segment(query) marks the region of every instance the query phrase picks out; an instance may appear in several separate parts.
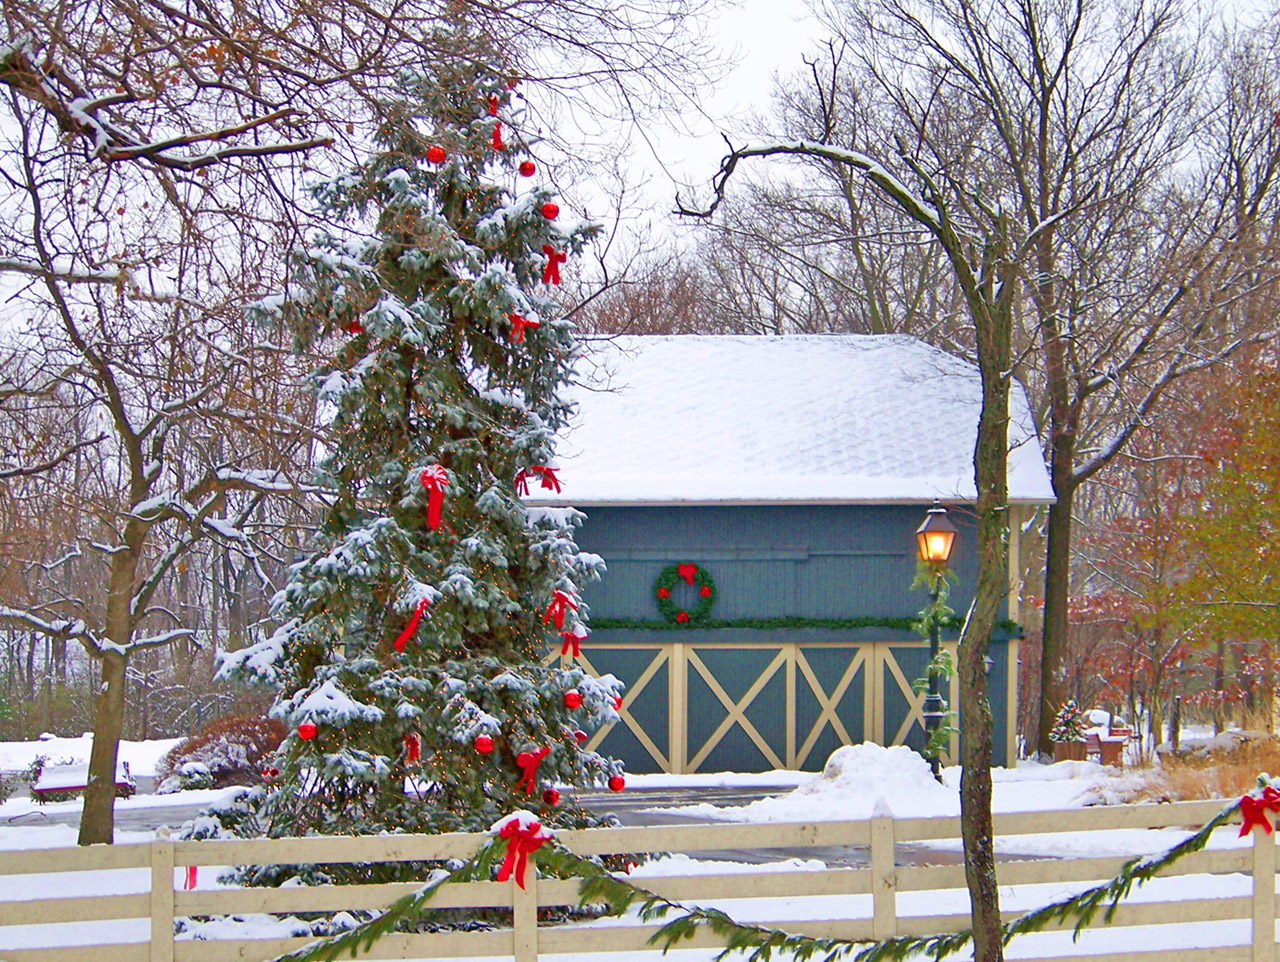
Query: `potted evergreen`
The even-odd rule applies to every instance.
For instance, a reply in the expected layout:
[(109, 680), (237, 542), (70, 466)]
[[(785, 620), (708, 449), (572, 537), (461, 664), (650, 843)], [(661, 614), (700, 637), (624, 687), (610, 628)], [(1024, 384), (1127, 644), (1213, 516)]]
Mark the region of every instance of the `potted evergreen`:
[(1050, 738), (1055, 748), (1055, 762), (1067, 760), (1084, 761), (1086, 756), (1086, 736), (1084, 728), (1084, 713), (1073, 698), (1068, 700), (1059, 708), (1050, 732)]

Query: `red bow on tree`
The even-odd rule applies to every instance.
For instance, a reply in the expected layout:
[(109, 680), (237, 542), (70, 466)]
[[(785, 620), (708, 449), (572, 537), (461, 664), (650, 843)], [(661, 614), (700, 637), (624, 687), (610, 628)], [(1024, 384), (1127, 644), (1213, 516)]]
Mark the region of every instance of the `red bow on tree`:
[(496, 95), (491, 95), (488, 100), (488, 107), (490, 115), (496, 116), (498, 111), (499, 99)]
[(585, 636), (577, 634), (577, 625), (573, 631), (561, 633), (562, 641), (562, 657), (571, 653), (574, 658), (580, 657), (580, 644)]
[(516, 789), (524, 787), (527, 795), (532, 795), (535, 785), (536, 771), (541, 762), (550, 752), (550, 746), (545, 746), (536, 752), (522, 752), (516, 757), (517, 764), (522, 770), (521, 778), (517, 783)]
[(540, 485), (542, 489), (549, 490), (553, 490), (557, 493), (561, 493), (561, 485), (556, 475), (558, 468), (545, 467), (538, 465), (534, 465), (529, 470), (540, 477)]
[(576, 611), (578, 607), (572, 596), (565, 592), (558, 589), (553, 592), (553, 597), (544, 615), (542, 622), (545, 625), (553, 619), (557, 630), (562, 632), (566, 610), (570, 608)]
[(429, 604), (429, 599), (423, 598), (418, 603), (410, 620), (406, 626), (399, 634), (393, 642), (393, 646), (396, 652), (403, 653), (407, 642), (414, 634), (421, 618)]
[(697, 572), (697, 565), (690, 563), (682, 563), (677, 566), (678, 576), (684, 580), (688, 585), (692, 585), (695, 576)]
[(415, 733), (410, 733), (404, 734), (403, 739), (406, 749), (406, 764), (411, 765), (417, 763), (420, 759), (421, 744), (419, 736)]
[(439, 527), (441, 520), (441, 514), (444, 492), (448, 482), (448, 477), (442, 466), (436, 464), (425, 469), (421, 476), (421, 483), (428, 492), (428, 526), (433, 530)]
[(495, 122), (492, 137), (492, 146), (494, 150), (501, 151), (505, 149), (501, 132), (501, 122)]
[(512, 326), (511, 339), (512, 343), (522, 343), (524, 340), (524, 332), (525, 328), (534, 329), (540, 326), (540, 322), (536, 320), (528, 319), (512, 311), (509, 315), (509, 320)]
[(1257, 798), (1250, 794), (1244, 795), (1240, 801), (1240, 807), (1243, 817), (1243, 822), (1239, 837), (1246, 836), (1255, 825), (1263, 828), (1266, 834), (1271, 834), (1272, 826), (1266, 815), (1266, 811), (1280, 812), (1280, 792), (1268, 785), (1263, 790), (1261, 798)]
[(525, 888), (525, 873), (529, 856), (552, 836), (543, 833), (541, 823), (533, 820), (524, 826), (514, 818), (502, 826), (498, 833), (500, 838), (507, 840), (508, 846), (504, 861), (496, 876), (496, 880), (501, 882), (511, 878), (514, 873), (516, 883), (521, 889)]
[(548, 261), (544, 268), (542, 279), (543, 284), (561, 285), (561, 279), (559, 266), (567, 261), (567, 254), (563, 252), (558, 252), (549, 244), (542, 244), (542, 251), (548, 257)]

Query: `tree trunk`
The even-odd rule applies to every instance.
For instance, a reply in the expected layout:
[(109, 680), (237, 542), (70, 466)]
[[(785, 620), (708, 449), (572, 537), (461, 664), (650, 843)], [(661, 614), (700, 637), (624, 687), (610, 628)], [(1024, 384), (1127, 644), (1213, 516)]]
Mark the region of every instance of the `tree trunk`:
[(117, 652), (108, 652), (101, 657), (101, 681), (95, 701), (95, 724), (89, 767), (89, 780), (85, 791), (83, 811), (79, 830), (78, 845), (113, 843), (115, 776), (119, 742), (122, 730), (125, 698), (126, 658)]
[(1046, 538), (1045, 597), (1043, 614), (1038, 735), (1038, 753), (1051, 758), (1054, 748), (1049, 736), (1056, 710), (1063, 700), (1062, 691), (1061, 667), (1066, 650), (1068, 631), (1069, 581), (1073, 502), (1076, 486), (1067, 478), (1059, 478), (1059, 458), (1066, 467), (1062, 473), (1069, 475), (1071, 458), (1068, 445), (1053, 445), (1053, 485), (1057, 502), (1049, 507)]

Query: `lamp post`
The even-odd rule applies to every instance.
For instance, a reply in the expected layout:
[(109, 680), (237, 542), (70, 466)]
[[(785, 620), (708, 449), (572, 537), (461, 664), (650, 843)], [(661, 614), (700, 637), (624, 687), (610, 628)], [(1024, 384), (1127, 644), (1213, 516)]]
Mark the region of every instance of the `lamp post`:
[[(916, 532), (920, 560), (930, 567), (930, 599), (929, 622), (930, 665), (936, 661), (939, 647), (939, 626), (936, 610), (943, 574), (952, 551), (957, 530), (947, 517), (946, 509), (936, 500)], [(945, 714), (945, 704), (939, 689), (940, 684), (938, 673), (929, 671), (929, 690), (924, 701), (923, 710), (927, 743), (931, 741)], [(930, 766), (934, 776), (940, 781), (940, 763), (937, 754), (930, 755)]]

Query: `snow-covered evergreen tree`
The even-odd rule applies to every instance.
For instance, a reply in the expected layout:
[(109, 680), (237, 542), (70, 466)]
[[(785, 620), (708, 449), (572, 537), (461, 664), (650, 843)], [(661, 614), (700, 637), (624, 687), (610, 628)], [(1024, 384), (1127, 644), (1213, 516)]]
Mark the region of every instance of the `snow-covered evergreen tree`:
[(272, 712), (291, 729), (263, 784), (241, 800), (225, 820), (268, 834), (482, 830), (513, 809), (531, 808), (551, 825), (591, 825), (588, 815), (559, 797), (556, 785), (620, 787), (621, 765), (584, 749), (585, 732), (615, 719), (620, 682), (542, 663), (560, 631), (585, 633), (578, 584), (597, 576), (600, 560), (578, 552), (571, 535), (577, 512), (525, 507), (516, 488), (554, 483), (553, 442), (569, 411), (559, 394), (580, 351), (552, 293), (562, 256), (578, 253), (597, 225), (563, 219), (521, 147), (527, 143), (513, 86), (463, 35), (449, 37), (457, 58), (401, 78), (402, 97), (386, 105), (377, 152), (357, 168), (316, 186), (312, 193), (336, 226), (297, 255), (292, 288), (256, 308), (265, 321), (290, 326), (303, 346), (325, 350), (332, 360), (314, 376), (320, 400), (334, 413), (318, 484), (333, 493), (318, 540), (273, 603), (282, 625), (266, 642), (224, 656), (220, 677), (271, 684), (280, 692)]

